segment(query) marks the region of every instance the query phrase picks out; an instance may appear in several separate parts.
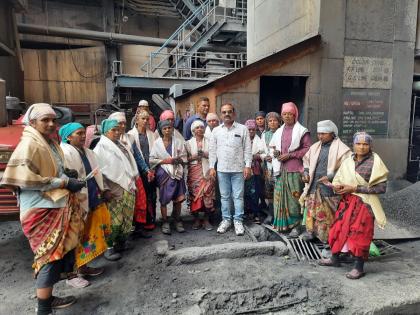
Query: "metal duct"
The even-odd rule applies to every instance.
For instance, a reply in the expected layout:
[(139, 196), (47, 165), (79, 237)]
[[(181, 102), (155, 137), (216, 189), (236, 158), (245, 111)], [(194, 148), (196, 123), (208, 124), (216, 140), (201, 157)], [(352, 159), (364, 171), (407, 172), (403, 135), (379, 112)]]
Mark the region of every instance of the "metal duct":
[[(106, 41), (125, 44), (134, 44), (161, 47), (166, 41), (166, 39), (133, 35), (122, 34), (106, 32), (59, 27), (48, 26), (20, 23), (18, 23), (18, 31), (23, 34), (42, 35), (50, 36), (67, 37), (102, 41)], [(222, 46), (206, 45), (208, 46), (203, 46), (201, 50), (220, 52), (229, 52), (244, 51), (246, 48), (228, 47)], [(177, 45), (177, 41), (172, 41), (167, 45), (170, 47), (174, 47)], [(185, 44), (187, 49), (194, 44), (193, 42)]]

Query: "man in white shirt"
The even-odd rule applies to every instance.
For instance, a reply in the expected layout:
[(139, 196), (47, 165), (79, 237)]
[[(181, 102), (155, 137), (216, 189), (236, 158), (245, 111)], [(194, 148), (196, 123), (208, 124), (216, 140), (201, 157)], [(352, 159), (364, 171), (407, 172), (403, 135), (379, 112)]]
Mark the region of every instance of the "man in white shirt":
[[(228, 103), (221, 106), (221, 116), (223, 124), (213, 129), (209, 150), (210, 176), (216, 177), (217, 173), (221, 197), (221, 209), (223, 219), (217, 230), (218, 233), (224, 233), (230, 228), (232, 219), (231, 210), (231, 197), (235, 206), (233, 218), (236, 235), (244, 235), (243, 221), (244, 205), (244, 181), (251, 176), (251, 167), (252, 157), (251, 142), (248, 130), (244, 125), (240, 124), (234, 120), (236, 116), (234, 106)], [(215, 167), (217, 161), (217, 172)]]

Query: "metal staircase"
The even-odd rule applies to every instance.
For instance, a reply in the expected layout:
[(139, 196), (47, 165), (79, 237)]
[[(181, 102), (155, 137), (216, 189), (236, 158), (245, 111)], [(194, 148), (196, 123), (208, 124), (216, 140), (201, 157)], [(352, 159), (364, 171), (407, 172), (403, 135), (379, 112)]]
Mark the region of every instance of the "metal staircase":
[[(246, 53), (211, 53), (210, 49), (202, 50), (211, 44), (215, 46), (242, 47), (246, 46), (246, 0), (169, 0), (186, 20), (159, 49), (149, 55), (149, 60), (140, 67), (150, 77), (183, 78), (206, 78), (211, 79), (224, 75), (244, 66), (246, 62)], [(169, 48), (168, 44), (174, 40), (179, 43), (173, 48)]]
[(177, 10), (184, 19), (186, 19), (201, 6), (204, 2), (203, 0), (169, 0), (169, 1)]

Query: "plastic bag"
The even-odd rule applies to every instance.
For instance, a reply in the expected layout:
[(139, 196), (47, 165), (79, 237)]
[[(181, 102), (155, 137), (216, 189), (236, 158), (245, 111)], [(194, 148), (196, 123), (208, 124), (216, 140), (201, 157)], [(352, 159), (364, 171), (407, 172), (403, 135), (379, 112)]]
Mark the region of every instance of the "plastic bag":
[(375, 257), (380, 256), (381, 254), (379, 248), (372, 242), (371, 242), (369, 250), (369, 255)]

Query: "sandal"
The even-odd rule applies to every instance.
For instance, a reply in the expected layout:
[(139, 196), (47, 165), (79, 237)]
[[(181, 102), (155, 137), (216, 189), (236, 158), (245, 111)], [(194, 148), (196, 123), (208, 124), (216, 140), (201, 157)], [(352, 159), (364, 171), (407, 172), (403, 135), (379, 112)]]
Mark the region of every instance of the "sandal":
[(361, 272), (356, 269), (354, 269), (348, 273), (346, 273), (346, 276), (348, 279), (355, 280), (359, 279), (365, 276), (365, 272)]
[(329, 258), (327, 259), (322, 259), (318, 261), (318, 265), (322, 266), (333, 267), (340, 267), (341, 265), (339, 261), (334, 261), (333, 259)]
[(193, 231), (194, 230), (197, 230), (201, 228), (201, 224), (199, 220), (195, 220), (192, 226)]
[(84, 288), (90, 285), (90, 282), (87, 280), (81, 277), (76, 276), (76, 277), (71, 278), (66, 280), (66, 284), (74, 288), (81, 289), (79, 288)]
[(85, 265), (85, 266), (80, 267), (78, 271), (78, 275), (83, 276), (90, 276), (92, 277), (97, 276), (103, 273), (104, 272), (104, 268), (96, 268), (90, 267)]

